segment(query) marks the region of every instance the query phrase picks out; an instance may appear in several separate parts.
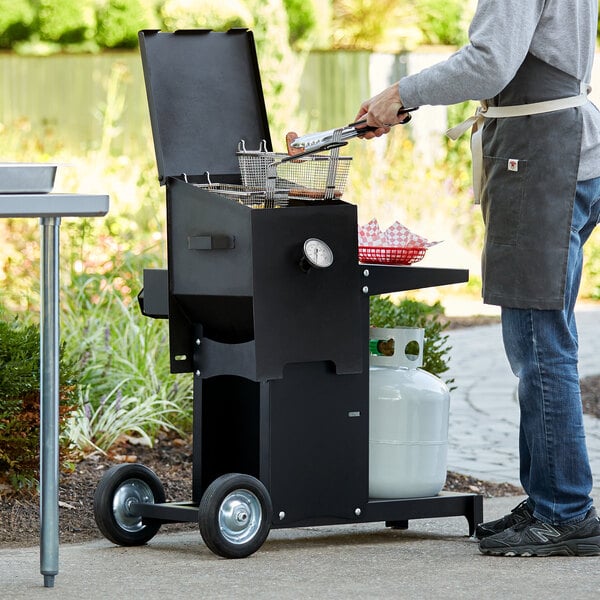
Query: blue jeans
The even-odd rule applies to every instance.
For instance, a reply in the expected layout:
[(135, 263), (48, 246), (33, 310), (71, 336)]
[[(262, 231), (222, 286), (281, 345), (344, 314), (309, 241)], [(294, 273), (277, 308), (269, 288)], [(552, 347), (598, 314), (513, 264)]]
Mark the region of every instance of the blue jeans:
[(578, 371), (578, 339), (574, 310), (580, 284), (583, 259), (583, 246), (600, 218), (600, 178), (578, 182), (572, 219), (564, 310), (517, 309), (502, 307), (502, 328), (505, 351), (514, 374), (519, 378), (518, 391), (520, 410), (520, 433), (519, 442), (521, 483), (529, 498), (528, 503), (535, 517), (544, 522), (555, 524), (576, 522), (582, 520), (591, 506), (592, 477), (586, 445)]

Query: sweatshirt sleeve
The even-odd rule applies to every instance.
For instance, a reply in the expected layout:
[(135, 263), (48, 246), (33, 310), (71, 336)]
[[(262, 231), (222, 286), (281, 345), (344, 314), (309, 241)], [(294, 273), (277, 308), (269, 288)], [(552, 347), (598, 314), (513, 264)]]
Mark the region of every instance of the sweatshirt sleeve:
[(404, 106), (447, 105), (470, 100), (479, 100), (491, 98), (499, 93), (512, 79), (528, 52), (546, 0), (479, 0), (477, 8), (469, 29), (469, 43), (444, 61), (413, 75), (402, 78), (399, 83), (400, 95)]

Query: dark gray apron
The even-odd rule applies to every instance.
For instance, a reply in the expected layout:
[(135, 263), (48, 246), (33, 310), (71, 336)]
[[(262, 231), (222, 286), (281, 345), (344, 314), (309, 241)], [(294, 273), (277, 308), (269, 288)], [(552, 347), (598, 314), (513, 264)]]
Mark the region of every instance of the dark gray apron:
[[(548, 113), (518, 117), (486, 120), (483, 131), (483, 168), (481, 206), (486, 229), (482, 261), (483, 299), (485, 303), (515, 308), (562, 309), (564, 305), (565, 286), (571, 223), (580, 157), (582, 132), (582, 115), (578, 107)], [(529, 54), (514, 78), (500, 94), (488, 102), (489, 106), (519, 105), (577, 95), (580, 91), (580, 81)]]

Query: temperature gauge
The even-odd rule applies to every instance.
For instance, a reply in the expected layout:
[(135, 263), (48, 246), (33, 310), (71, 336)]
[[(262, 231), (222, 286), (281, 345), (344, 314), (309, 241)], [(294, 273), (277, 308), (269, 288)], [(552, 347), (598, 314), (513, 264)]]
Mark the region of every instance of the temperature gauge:
[(334, 258), (332, 250), (324, 241), (317, 238), (309, 238), (304, 242), (303, 251), (304, 253), (303, 262), (307, 267), (326, 268), (331, 266)]

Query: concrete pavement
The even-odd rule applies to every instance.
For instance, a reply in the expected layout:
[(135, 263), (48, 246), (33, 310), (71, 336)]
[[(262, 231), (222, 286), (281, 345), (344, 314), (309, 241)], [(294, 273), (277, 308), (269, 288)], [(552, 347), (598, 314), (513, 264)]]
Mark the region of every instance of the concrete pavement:
[[(115, 547), (106, 540), (60, 546), (60, 572), (52, 589), (42, 587), (37, 548), (0, 551), (0, 597), (12, 600), (59, 598), (63, 600), (130, 599), (161, 600), (165, 598), (214, 599), (271, 599), (276, 600), (321, 599), (401, 599), (488, 600), (565, 598), (583, 600), (600, 597), (600, 557), (582, 558), (553, 557), (524, 559), (486, 556), (480, 554), (475, 543), (467, 535), (466, 519), (460, 517), (412, 521), (408, 531), (388, 530), (380, 523), (362, 525), (275, 530), (257, 553), (246, 559), (230, 560), (218, 558), (205, 547), (197, 531), (157, 535), (147, 546), (130, 548)], [(486, 518), (496, 518), (508, 512), (521, 498), (508, 497), (485, 500)]]

